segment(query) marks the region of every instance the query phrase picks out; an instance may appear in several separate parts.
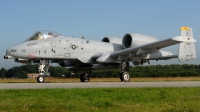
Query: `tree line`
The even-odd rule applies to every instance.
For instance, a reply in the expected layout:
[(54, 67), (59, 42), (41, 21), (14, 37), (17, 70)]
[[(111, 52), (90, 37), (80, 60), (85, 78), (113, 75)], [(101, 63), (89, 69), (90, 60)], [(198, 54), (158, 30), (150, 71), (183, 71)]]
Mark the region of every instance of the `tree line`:
[[(175, 64), (171, 64), (173, 65), (160, 65), (140, 66), (131, 66), (130, 69), (129, 74), (130, 72), (131, 77), (183, 77), (196, 76), (200, 76), (200, 65), (186, 64), (181, 65)], [(37, 73), (38, 71), (38, 66), (40, 66), (36, 64), (34, 65), (24, 65), (16, 67), (13, 67), (7, 70), (5, 68), (1, 68), (0, 73), (0, 78), (26, 78), (29, 76), (26, 74), (31, 73)], [(51, 66), (49, 69), (49, 71), (51, 75), (51, 77), (64, 77), (69, 78), (74, 77), (79, 78), (80, 74), (84, 72), (73, 72), (76, 73), (72, 75), (72, 72), (68, 70), (65, 68), (58, 66)], [(120, 69), (110, 69), (108, 70), (96, 70), (92, 71), (92, 73), (91, 77), (96, 78), (112, 78), (119, 77)]]

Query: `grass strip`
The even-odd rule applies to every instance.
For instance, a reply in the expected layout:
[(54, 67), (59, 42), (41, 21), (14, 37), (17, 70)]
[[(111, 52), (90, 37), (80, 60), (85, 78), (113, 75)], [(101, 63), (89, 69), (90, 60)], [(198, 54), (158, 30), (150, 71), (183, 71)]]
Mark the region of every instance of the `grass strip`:
[(186, 88), (89, 88), (83, 89), (79, 88), (67, 89), (41, 89), (37, 90), (33, 89), (21, 90), (14, 90), (10, 89), (6, 90), (0, 90), (0, 111), (5, 112), (7, 111), (12, 112), (36, 112), (34, 111), (41, 112), (74, 112), (78, 111), (85, 112), (114, 112), (112, 111), (119, 112), (128, 112), (132, 111), (139, 112), (175, 112), (173, 111), (180, 112), (195, 112), (200, 111), (200, 87), (190, 88), (184, 87)]

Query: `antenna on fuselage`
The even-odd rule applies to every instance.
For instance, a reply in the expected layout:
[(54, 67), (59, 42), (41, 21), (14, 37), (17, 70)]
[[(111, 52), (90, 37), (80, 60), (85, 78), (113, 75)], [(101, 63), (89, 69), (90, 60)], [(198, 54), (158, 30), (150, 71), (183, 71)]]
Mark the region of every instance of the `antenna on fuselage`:
[(82, 36), (82, 39), (84, 39), (84, 36)]

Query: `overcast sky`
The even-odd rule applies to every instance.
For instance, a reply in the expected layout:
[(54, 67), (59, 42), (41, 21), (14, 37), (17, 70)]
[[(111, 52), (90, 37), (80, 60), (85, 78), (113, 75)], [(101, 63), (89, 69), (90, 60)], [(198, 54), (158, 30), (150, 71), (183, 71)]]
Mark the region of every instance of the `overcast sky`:
[[(0, 0), (0, 57), (0, 68), (4, 67), (4, 68), (8, 69), (14, 66), (18, 66), (22, 64), (15, 63), (13, 60), (8, 60), (2, 59), (7, 49), (12, 46), (20, 43), (26, 40), (32, 34), (39, 30), (49, 30), (54, 31), (65, 36), (73, 36), (79, 38), (83, 36), (87, 39), (99, 41), (106, 36), (114, 36), (122, 38), (126, 33), (139, 33), (154, 36), (160, 40), (180, 35), (180, 26), (188, 26), (192, 28), (194, 33), (194, 37), (198, 42), (196, 43), (197, 59), (192, 60), (185, 63), (192, 64), (199, 64), (200, 60), (199, 56), (200, 40), (200, 0)], [(177, 59), (173, 59), (168, 61), (151, 61), (151, 65), (158, 64), (186, 64), (184, 63), (180, 63)], [(170, 51), (174, 54), (178, 54), (178, 46), (176, 45), (163, 49)]]

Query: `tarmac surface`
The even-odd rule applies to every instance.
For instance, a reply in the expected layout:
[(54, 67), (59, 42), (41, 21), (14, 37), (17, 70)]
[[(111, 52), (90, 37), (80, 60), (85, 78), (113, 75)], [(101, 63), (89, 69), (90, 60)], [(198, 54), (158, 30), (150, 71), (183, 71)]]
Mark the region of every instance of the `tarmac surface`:
[(162, 87), (200, 87), (200, 81), (183, 81), (179, 82), (98, 82), (80, 83), (0, 83), (0, 89), (42, 89), (49, 88), (47, 89), (60, 88), (67, 88), (65, 89), (72, 88), (139, 88)]

